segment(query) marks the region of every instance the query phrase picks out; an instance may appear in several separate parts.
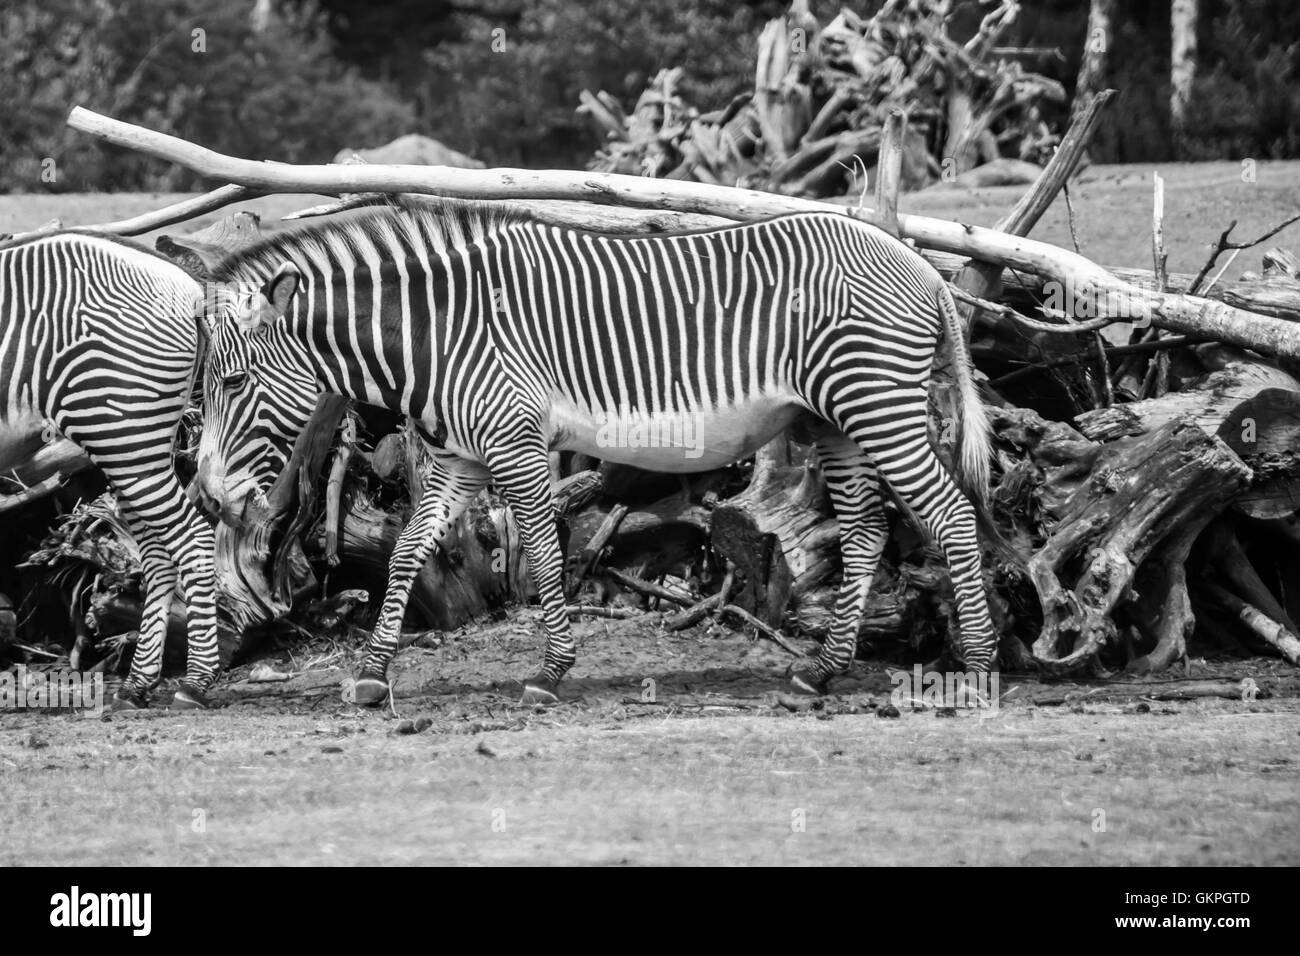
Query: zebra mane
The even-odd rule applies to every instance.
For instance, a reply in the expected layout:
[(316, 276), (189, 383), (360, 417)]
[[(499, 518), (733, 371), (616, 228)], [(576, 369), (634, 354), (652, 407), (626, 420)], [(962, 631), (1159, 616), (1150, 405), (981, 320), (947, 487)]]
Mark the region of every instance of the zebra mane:
[(259, 281), (271, 274), (284, 260), (292, 261), (301, 268), (322, 257), (336, 259), (339, 251), (359, 258), (366, 249), (393, 248), (393, 240), (438, 251), (459, 249), (516, 224), (537, 221), (532, 215), (515, 207), (488, 203), (445, 199), (404, 197), (395, 205), (374, 206), (354, 215), (323, 221), (306, 227), (274, 233), (241, 250), (226, 255), (211, 271), (215, 282)]
[(27, 246), (43, 240), (55, 239), (107, 241), (138, 252), (142, 252), (174, 265), (174, 261), (159, 251), (137, 240), (119, 235), (82, 229), (70, 228), (37, 233), (13, 236), (0, 240), (0, 253)]

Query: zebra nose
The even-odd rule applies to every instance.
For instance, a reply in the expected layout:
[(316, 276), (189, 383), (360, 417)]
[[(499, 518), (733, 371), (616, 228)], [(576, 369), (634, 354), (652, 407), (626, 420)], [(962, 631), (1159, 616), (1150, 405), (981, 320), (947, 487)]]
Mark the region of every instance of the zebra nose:
[(195, 483), (197, 501), (211, 513), (220, 515), (224, 515), (226, 507), (220, 488), (222, 476), (214, 475), (209, 457), (199, 457)]

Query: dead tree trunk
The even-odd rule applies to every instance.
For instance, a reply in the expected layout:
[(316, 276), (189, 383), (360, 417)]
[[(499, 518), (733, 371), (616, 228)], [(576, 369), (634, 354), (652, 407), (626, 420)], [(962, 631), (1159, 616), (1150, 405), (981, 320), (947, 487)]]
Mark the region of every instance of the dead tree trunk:
[(1187, 135), (1188, 113), (1196, 73), (1198, 0), (1172, 0), (1171, 15), (1170, 116), (1175, 145), (1179, 152), (1183, 151)]
[(1112, 40), (1112, 18), (1116, 0), (1091, 0), (1080, 68), (1077, 78), (1071, 113), (1072, 119), (1081, 112), (1092, 97), (1104, 89), (1108, 55)]
[[(1135, 577), (1145, 561), (1159, 550), (1167, 561), (1182, 561), (1196, 533), (1250, 483), (1251, 471), (1220, 439), (1210, 437), (1195, 424), (1173, 421), (1138, 439), (1123, 439), (1106, 446), (1097, 457), (1090, 480), (1064, 502), (1061, 518), (1028, 565), (1043, 610), (1043, 629), (1033, 648), (1034, 658), (1051, 673), (1076, 672), (1095, 663), (1100, 649), (1117, 638), (1116, 612), (1135, 597)], [(1149, 583), (1166, 587), (1156, 639), (1162, 658), (1178, 654), (1191, 625), (1190, 607), (1181, 575), (1165, 573)]]
[(711, 547), (737, 570), (737, 591), (731, 601), (775, 628), (781, 626), (787, 605), (793, 600), (796, 604), (835, 575), (840, 567), (837, 527), (819, 468), (811, 461), (792, 465), (786, 435), (780, 435), (757, 453), (750, 482), (743, 492), (716, 506), (710, 519)]

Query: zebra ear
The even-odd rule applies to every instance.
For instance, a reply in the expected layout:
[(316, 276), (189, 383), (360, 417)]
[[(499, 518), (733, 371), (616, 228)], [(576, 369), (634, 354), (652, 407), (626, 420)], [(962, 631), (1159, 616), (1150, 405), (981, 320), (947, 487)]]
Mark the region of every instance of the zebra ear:
[(292, 263), (286, 262), (279, 267), (276, 273), (264, 286), (261, 293), (274, 309), (276, 318), (287, 316), (291, 301), (298, 289), (301, 276), (297, 268)]
[(292, 263), (284, 263), (274, 275), (239, 313), (238, 324), (244, 332), (253, 333), (263, 330), (287, 314), (293, 297), (297, 290), (301, 274)]

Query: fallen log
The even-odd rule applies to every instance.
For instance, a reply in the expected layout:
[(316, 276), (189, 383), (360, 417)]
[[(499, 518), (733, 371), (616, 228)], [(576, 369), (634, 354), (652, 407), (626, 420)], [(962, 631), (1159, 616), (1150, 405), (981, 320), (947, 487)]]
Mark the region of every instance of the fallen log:
[[(1174, 421), (1141, 438), (1120, 440), (1102, 448), (1089, 477), (1060, 508), (1064, 514), (1027, 565), (1042, 608), (1043, 628), (1033, 647), (1033, 658), (1050, 673), (1076, 672), (1095, 665), (1100, 651), (1118, 637), (1117, 611), (1135, 596), (1135, 578), (1143, 563), (1163, 546), (1170, 550), (1165, 559), (1181, 563), (1191, 538), (1251, 481), (1251, 470), (1220, 440), (1209, 436), (1195, 424)], [(1174, 575), (1158, 583), (1175, 596), (1164, 601), (1161, 634), (1148, 635), (1175, 645), (1162, 654), (1176, 653), (1193, 624), (1183, 583)]]
[[(787, 212), (827, 210), (871, 220), (872, 211), (750, 190), (681, 181), (602, 173), (506, 169), (477, 170), (436, 167), (366, 165), (324, 166), (271, 164), (225, 156), (183, 140), (113, 119), (76, 107), (67, 120), (73, 128), (109, 142), (176, 163), (200, 174), (264, 191), (327, 193), (374, 191), (422, 193), (476, 199), (556, 199), (583, 200), (718, 215), (735, 220), (760, 219)], [(1080, 255), (1040, 242), (954, 222), (900, 213), (899, 234), (920, 246), (983, 260), (1048, 277), (1059, 284), (1064, 311), (1080, 316), (1146, 323), (1171, 331), (1215, 339), (1266, 354), (1300, 359), (1300, 326), (1200, 297), (1143, 290), (1122, 281)]]
[(1249, 516), (1259, 518), (1277, 517), (1300, 510), (1300, 380), (1272, 365), (1244, 356), (1232, 356), (1223, 367), (1180, 391), (1147, 400), (1116, 405), (1076, 415), (1075, 422), (1086, 437), (1103, 442), (1125, 437), (1151, 434), (1173, 421), (1193, 422), (1208, 435), (1220, 439), (1256, 471), (1252, 484), (1234, 500), (1234, 506)]

